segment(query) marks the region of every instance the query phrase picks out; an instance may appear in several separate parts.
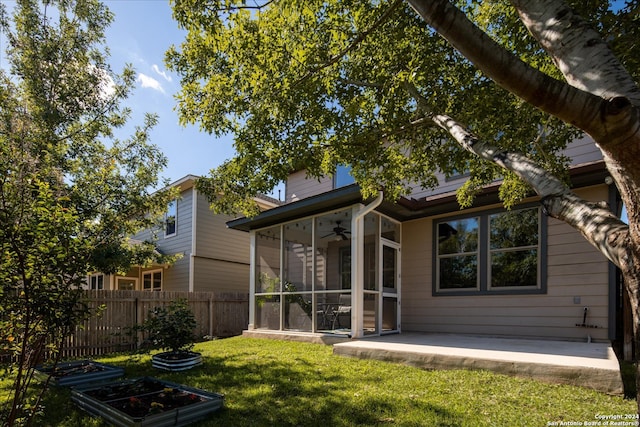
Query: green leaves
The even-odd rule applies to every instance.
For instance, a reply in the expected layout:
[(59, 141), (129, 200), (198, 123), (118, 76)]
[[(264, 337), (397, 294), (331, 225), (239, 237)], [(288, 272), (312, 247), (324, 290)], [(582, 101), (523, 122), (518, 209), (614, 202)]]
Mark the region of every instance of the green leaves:
[[(527, 153), (554, 172), (566, 170), (566, 159), (555, 155), (577, 135), (577, 131), (526, 104), (495, 85), (423, 22), (405, 2), (384, 1), (356, 2), (346, 0), (310, 1), (285, 0), (259, 3), (253, 8), (240, 1), (212, 2), (175, 1), (174, 17), (189, 33), (181, 45), (172, 47), (165, 57), (169, 67), (181, 75), (182, 91), (177, 95), (182, 123), (199, 123), (203, 130), (219, 135), (233, 133), (238, 155), (213, 172), (206, 189), (217, 207), (227, 210), (244, 204), (245, 197), (270, 190), (275, 183), (285, 180), (290, 172), (304, 167), (312, 178), (333, 173), (337, 164), (350, 165), (366, 193), (373, 193), (383, 187), (390, 200), (404, 193), (408, 182), (436, 186), (435, 172), (448, 173), (468, 164), (475, 188), (496, 178), (495, 165), (472, 160), (472, 154), (456, 148), (456, 143), (442, 130), (425, 126), (425, 113), (446, 114), (467, 125), (478, 138), (497, 144), (500, 148)], [(519, 20), (515, 9), (507, 2), (464, 2), (457, 2), (466, 14), (493, 38), (534, 67), (558, 79), (560, 72)], [(612, 22), (603, 1), (581, 7), (596, 21)], [(621, 23), (617, 31), (628, 35), (624, 49), (628, 49), (633, 26)], [(416, 88), (422, 99), (422, 108), (406, 89), (408, 84)], [(633, 21), (628, 9), (617, 14)]]
[(4, 420), (10, 425), (19, 417), (20, 407), (30, 383), (33, 361), (53, 356), (69, 332), (92, 314), (82, 300), (82, 290), (87, 274), (96, 271), (114, 272), (128, 267), (132, 262), (148, 260), (155, 255), (151, 243), (134, 248), (126, 244), (125, 237), (156, 222), (174, 193), (156, 190), (160, 183), (160, 171), (167, 164), (164, 155), (148, 141), (149, 131), (158, 119), (149, 115), (129, 139), (113, 139), (113, 129), (123, 127), (131, 112), (121, 105), (133, 88), (135, 73), (127, 67), (118, 76), (108, 67), (104, 31), (113, 16), (102, 3), (94, 0), (42, 2), (26, 0), (16, 3), (12, 17), (0, 15), (2, 34), (7, 40), (7, 62), (11, 70), (0, 70), (0, 234), (0, 324), (11, 325), (0, 337), (0, 346), (14, 352), (18, 370), (11, 407)]
[(193, 332), (196, 326), (195, 316), (189, 307), (187, 301), (182, 299), (171, 302), (168, 307), (156, 307), (150, 310), (146, 319), (139, 329), (147, 335), (145, 341), (152, 349), (162, 349), (175, 352), (189, 350), (194, 346), (195, 337)]

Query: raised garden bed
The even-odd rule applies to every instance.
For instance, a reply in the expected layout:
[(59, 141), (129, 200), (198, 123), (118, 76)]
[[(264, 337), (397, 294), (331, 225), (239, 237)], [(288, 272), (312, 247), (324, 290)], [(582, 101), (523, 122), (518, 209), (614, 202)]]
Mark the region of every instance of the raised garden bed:
[(159, 353), (152, 356), (152, 366), (155, 368), (170, 371), (180, 371), (187, 370), (202, 364), (203, 360), (201, 354), (199, 353), (187, 351), (170, 351), (168, 352)]
[(40, 365), (36, 367), (35, 374), (36, 378), (42, 381), (46, 381), (50, 376), (52, 385), (63, 386), (74, 386), (112, 380), (120, 377), (124, 375), (124, 369), (118, 367), (89, 360), (81, 360), (77, 361), (61, 363), (54, 367), (49, 367), (45, 365)]
[(151, 426), (155, 427), (174, 426), (184, 426), (201, 419), (223, 407), (223, 395), (177, 384), (151, 377), (143, 377), (98, 385), (77, 387), (72, 390), (72, 401), (89, 413), (99, 416), (117, 426)]

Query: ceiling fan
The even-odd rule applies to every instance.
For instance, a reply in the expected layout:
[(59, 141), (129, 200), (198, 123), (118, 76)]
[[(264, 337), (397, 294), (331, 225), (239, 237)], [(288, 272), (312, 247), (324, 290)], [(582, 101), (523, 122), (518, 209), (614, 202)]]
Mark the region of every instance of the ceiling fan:
[(341, 226), (341, 221), (336, 221), (336, 227), (334, 227), (332, 233), (329, 233), (329, 234), (322, 237), (323, 239), (334, 235), (336, 236), (336, 240), (347, 240), (350, 238), (346, 235), (348, 234), (352, 234), (347, 229)]

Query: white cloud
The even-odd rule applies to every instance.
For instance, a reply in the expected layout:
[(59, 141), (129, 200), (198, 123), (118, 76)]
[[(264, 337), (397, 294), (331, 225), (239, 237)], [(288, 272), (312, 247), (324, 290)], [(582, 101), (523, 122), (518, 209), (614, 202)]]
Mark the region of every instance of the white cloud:
[(143, 88), (150, 88), (154, 90), (158, 91), (164, 94), (165, 92), (160, 82), (153, 78), (144, 74), (140, 73), (135, 81), (139, 82)]
[(114, 80), (108, 75), (106, 75), (100, 85), (102, 99), (108, 99), (112, 98), (115, 94), (115, 90), (116, 88)]
[(165, 72), (167, 71), (162, 70), (161, 71), (157, 64), (153, 64), (152, 67), (153, 70), (159, 75), (163, 77), (166, 81), (170, 82), (172, 81), (172, 77)]
[(100, 98), (103, 100), (107, 100), (111, 98), (115, 95), (115, 83), (111, 76), (104, 69), (100, 69), (91, 64), (88, 70), (100, 79), (98, 86), (100, 90)]

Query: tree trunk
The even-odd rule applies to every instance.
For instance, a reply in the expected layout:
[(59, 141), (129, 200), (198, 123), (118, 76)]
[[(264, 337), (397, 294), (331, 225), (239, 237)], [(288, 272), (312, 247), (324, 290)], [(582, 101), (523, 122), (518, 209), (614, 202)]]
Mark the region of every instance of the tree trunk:
[(638, 362), (638, 353), (640, 349), (640, 253), (637, 248), (632, 242), (627, 245), (629, 256), (623, 258), (623, 262), (620, 268), (623, 277), (624, 289), (628, 297), (630, 307), (633, 321), (633, 340), (635, 355), (633, 360), (636, 366), (636, 398), (638, 414), (640, 415), (640, 365)]
[[(636, 351), (640, 348), (640, 164), (640, 89), (622, 66), (596, 31), (592, 29), (561, 0), (512, 0), (524, 24), (558, 66), (567, 81), (557, 80), (531, 67), (491, 39), (448, 0), (407, 0), (413, 9), (432, 27), (495, 83), (539, 109), (577, 127), (592, 137), (602, 152), (606, 166), (617, 186), (628, 212), (629, 226), (620, 223), (606, 207), (582, 201), (567, 189), (561, 189), (553, 179), (544, 184), (544, 171), (527, 162), (526, 157), (515, 153), (507, 153), (469, 136), (453, 121), (443, 116), (434, 121), (447, 130), (467, 149), (516, 173), (537, 191), (550, 215), (566, 222), (581, 232), (584, 237), (621, 269), (632, 310)], [(640, 392), (640, 369), (635, 379)], [(640, 394), (636, 395), (640, 415)]]

